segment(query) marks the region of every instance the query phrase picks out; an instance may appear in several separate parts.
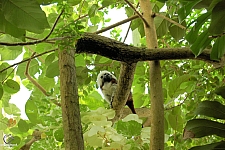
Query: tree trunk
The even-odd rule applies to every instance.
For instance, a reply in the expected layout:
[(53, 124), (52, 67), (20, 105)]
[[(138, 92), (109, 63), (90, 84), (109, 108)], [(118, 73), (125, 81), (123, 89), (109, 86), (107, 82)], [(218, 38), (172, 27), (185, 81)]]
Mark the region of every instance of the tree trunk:
[[(149, 62), (150, 68), (149, 72), (150, 74), (150, 86), (151, 106), (151, 124), (150, 145), (150, 149), (153, 150), (163, 150), (164, 148), (164, 113), (162, 85), (161, 71), (160, 62), (158, 61), (151, 61)], [(157, 41), (157, 37), (154, 22), (154, 17), (152, 17), (152, 10), (151, 5), (149, 0), (140, 0), (140, 4), (144, 19), (147, 21), (148, 25), (145, 24), (145, 31), (147, 47), (150, 48), (157, 48), (158, 46)]]
[(84, 146), (82, 130), (80, 114), (78, 95), (78, 92), (76, 80), (75, 59), (75, 52), (72, 50), (62, 50), (64, 51), (59, 50), (59, 59), (60, 79), (61, 103), (62, 109), (62, 113), (63, 125), (64, 135), (65, 149), (68, 150), (84, 150)]

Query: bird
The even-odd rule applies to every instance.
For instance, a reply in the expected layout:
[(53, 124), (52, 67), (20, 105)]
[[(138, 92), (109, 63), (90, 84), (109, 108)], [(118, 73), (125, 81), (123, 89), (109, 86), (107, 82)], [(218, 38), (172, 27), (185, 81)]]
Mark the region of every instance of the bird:
[[(118, 85), (117, 82), (118, 84), (117, 78), (110, 72), (106, 70), (102, 71), (101, 70), (97, 77), (97, 84), (101, 91), (106, 102), (109, 103), (109, 104), (112, 109), (112, 103), (116, 90), (116, 89)], [(134, 108), (133, 100), (132, 96), (132, 92), (131, 91), (126, 102), (126, 105), (129, 107), (133, 114), (136, 114), (136, 112)]]

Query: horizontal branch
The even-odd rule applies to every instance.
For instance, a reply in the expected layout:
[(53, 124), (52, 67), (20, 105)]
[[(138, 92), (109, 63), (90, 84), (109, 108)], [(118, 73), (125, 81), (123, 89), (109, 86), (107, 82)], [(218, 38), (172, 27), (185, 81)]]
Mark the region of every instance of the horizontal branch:
[(158, 48), (152, 49), (142, 48), (131, 46), (115, 40), (91, 33), (86, 33), (79, 39), (78, 40), (76, 46), (76, 53), (82, 53), (97, 54), (114, 60), (121, 61), (128, 63), (135, 63), (139, 61), (165, 60), (189, 59), (203, 60), (204, 61), (215, 64), (219, 65), (223, 65), (224, 64), (224, 60), (219, 61), (221, 62), (211, 60), (210, 55), (211, 51), (209, 50), (205, 50), (197, 57), (193, 54), (190, 48)]

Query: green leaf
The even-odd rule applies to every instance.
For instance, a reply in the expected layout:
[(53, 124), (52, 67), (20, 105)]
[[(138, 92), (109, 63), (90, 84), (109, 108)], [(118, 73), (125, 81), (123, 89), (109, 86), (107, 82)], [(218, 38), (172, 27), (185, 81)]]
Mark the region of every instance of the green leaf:
[(129, 7), (125, 7), (125, 11), (128, 17), (132, 16), (134, 13), (133, 9)]
[(192, 148), (188, 150), (220, 150), (225, 149), (225, 141), (220, 141), (222, 142), (213, 143), (205, 145), (192, 147)]
[(196, 57), (201, 54), (204, 49), (211, 43), (212, 39), (213, 38), (209, 38), (209, 35), (208, 30), (206, 30), (202, 33), (201, 33), (191, 47), (190, 47), (192, 51)]
[(26, 121), (25, 121), (21, 119), (20, 119), (18, 123), (18, 127), (21, 132), (27, 132), (29, 130), (29, 126)]
[(216, 94), (222, 96), (225, 100), (225, 86), (223, 86), (218, 88), (215, 90), (215, 92)]
[(225, 41), (225, 36), (223, 36), (218, 38), (217, 38), (212, 48), (211, 54), (210, 55), (210, 59), (213, 60), (220, 60), (220, 58), (224, 56), (225, 50), (225, 43), (224, 45)]
[(52, 53), (48, 55), (45, 60), (45, 65), (48, 66), (49, 65), (54, 61), (55, 57), (55, 53)]
[(99, 16), (96, 15), (92, 17), (91, 16), (90, 20), (93, 25), (95, 25), (99, 23), (100, 23), (101, 19)]
[(28, 100), (25, 105), (25, 112), (28, 118), (31, 122), (35, 124), (40, 123), (40, 122), (37, 117), (38, 117), (38, 110), (37, 105), (33, 102), (35, 101), (29, 100)]
[(0, 100), (1, 100), (4, 93), (4, 91), (2, 85), (0, 83)]
[[(7, 74), (7, 70), (5, 70), (5, 71), (0, 73), (0, 81), (1, 81), (5, 80)], [(7, 65), (8, 67), (8, 64), (4, 63), (3, 62), (0, 66), (0, 70), (2, 70), (6, 68)]]
[(139, 136), (141, 132), (142, 127), (141, 124), (133, 120), (126, 122), (124, 122), (120, 120), (116, 123), (116, 128), (117, 132), (124, 135), (125, 136), (130, 137), (135, 136)]
[(23, 29), (27, 30), (31, 32), (37, 33), (41, 33), (43, 32), (45, 28), (49, 28), (49, 25), (46, 18), (46, 14), (42, 11), (39, 4), (35, 1), (31, 1), (23, 0), (17, 1), (3, 0), (2, 5), (2, 9), (6, 20), (17, 27)]
[(76, 66), (82, 66), (82, 67), (86, 66), (86, 65), (83, 55), (80, 54), (76, 56), (75, 59)]
[(186, 3), (179, 9), (177, 15), (178, 13), (179, 20), (182, 22), (185, 18), (186, 20), (186, 18), (192, 11), (194, 6), (200, 2), (202, 0), (196, 0)]
[(224, 27), (225, 21), (225, 2), (224, 0), (220, 2), (216, 4), (217, 5), (213, 8), (212, 12), (211, 23), (208, 30), (210, 34), (215, 35), (217, 35), (223, 33), (225, 30), (225, 25)]
[(7, 125), (8, 119), (4, 118), (3, 120), (1, 117), (0, 125), (0, 129), (3, 130), (7, 129)]
[(212, 13), (208, 12), (204, 14), (203, 14), (199, 17), (197, 18), (195, 22), (197, 23), (192, 27), (190, 32), (187, 34), (185, 38), (186, 38), (186, 39), (190, 44), (191, 45), (195, 42), (198, 37), (198, 35), (199, 31), (202, 26), (209, 18), (211, 14)]
[(4, 33), (12, 35), (12, 36), (20, 39), (24, 41), (25, 34), (25, 30), (23, 29), (21, 29), (13, 25), (5, 19), (4, 15), (2, 11), (0, 11), (0, 31), (2, 31)]
[[(198, 138), (211, 135), (216, 135), (224, 138), (225, 136), (225, 124), (224, 124), (217, 122), (209, 120), (203, 119), (195, 119), (188, 121), (185, 127), (184, 136), (184, 137), (193, 138)], [(192, 134), (192, 136), (188, 136), (188, 134)]]
[(204, 101), (200, 103), (195, 111), (195, 114), (198, 115), (198, 114), (207, 116), (212, 117), (219, 119), (225, 119), (225, 106), (220, 103), (216, 101)]
[(74, 6), (79, 4), (79, 2), (80, 4), (82, 0), (68, 0), (68, 3), (70, 6)]
[[(36, 59), (32, 59), (29, 67), (29, 72), (30, 76), (34, 76), (39, 70), (39, 65), (37, 60)], [(24, 79), (25, 77), (24, 73), (26, 69), (26, 65), (28, 64), (25, 63), (23, 63), (19, 65), (17, 71), (17, 75), (19, 75), (21, 79)]]
[(53, 78), (54, 78), (54, 77), (59, 75), (59, 68), (58, 61), (59, 60), (55, 61), (51, 64), (49, 65), (46, 71), (46, 77)]
[(63, 128), (61, 128), (59, 129), (54, 132), (54, 136), (57, 141), (62, 142), (63, 142), (64, 137)]
[(105, 57), (101, 57), (99, 61), (99, 63), (105, 63), (109, 61), (110, 61), (110, 59)]
[(102, 5), (104, 7), (106, 7), (116, 2), (116, 0), (103, 0)]
[(192, 76), (187, 74), (186, 75), (182, 75), (182, 76), (176, 78), (169, 83), (169, 95), (171, 98), (174, 97), (178, 96), (178, 95), (183, 93), (183, 89), (182, 91), (180, 87), (181, 85), (181, 84), (185, 82), (190, 81)]
[[(17, 58), (22, 52), (22, 47), (16, 46), (14, 47), (8, 47), (0, 48), (1, 59), (4, 60), (13, 60)], [(2, 41), (1, 38), (0, 41)]]
[(175, 115), (169, 114), (168, 116), (168, 120), (170, 125), (173, 129), (177, 131), (182, 132), (183, 128), (184, 121), (183, 120), (181, 116), (182, 115)]
[(40, 53), (42, 53), (50, 49), (52, 49), (52, 45), (51, 45), (47, 43), (40, 43), (36, 45), (36, 47), (35, 52)]
[[(185, 30), (173, 24), (172, 23), (170, 27), (169, 25), (169, 30), (172, 37), (177, 41), (178, 41), (182, 38), (183, 38), (185, 34)], [(182, 23), (183, 26), (186, 26), (186, 22), (184, 20)], [(175, 21), (177, 21), (176, 19)]]
[(95, 16), (95, 15), (98, 10), (98, 5), (97, 4), (93, 4), (90, 8), (88, 12), (89, 17), (91, 17)]
[(165, 35), (168, 31), (168, 21), (164, 19), (161, 17), (156, 17), (154, 20), (156, 30), (158, 38), (159, 37), (161, 37)]
[(3, 87), (4, 91), (5, 91), (12, 94), (17, 93), (20, 89), (20, 85), (15, 81), (11, 79), (8, 79), (3, 85)]
[(8, 107), (4, 107), (4, 111), (8, 114), (11, 115), (19, 116), (21, 111), (20, 110), (15, 104), (9, 103), (9, 106)]
[(10, 145), (11, 144), (14, 145), (12, 144), (19, 145), (21, 141), (21, 138), (18, 136), (13, 136), (13, 139), (14, 140), (10, 141)]

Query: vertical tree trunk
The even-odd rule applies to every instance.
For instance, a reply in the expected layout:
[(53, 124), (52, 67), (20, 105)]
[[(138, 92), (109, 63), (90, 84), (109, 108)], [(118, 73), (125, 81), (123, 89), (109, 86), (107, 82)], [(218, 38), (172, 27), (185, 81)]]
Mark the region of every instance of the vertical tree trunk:
[(79, 105), (78, 96), (78, 92), (76, 80), (75, 61), (75, 55), (74, 50), (66, 50), (60, 51), (59, 49), (59, 59), (60, 79), (61, 103), (62, 107), (62, 111), (63, 125), (64, 135), (65, 149), (68, 150), (84, 150), (84, 146), (81, 122)]
[[(150, 69), (150, 85), (151, 105), (151, 124), (150, 145), (150, 149), (153, 150), (163, 150), (164, 148), (164, 116), (163, 95), (162, 84), (161, 71), (160, 62), (158, 61), (151, 61), (150, 63), (149, 61)], [(147, 47), (150, 48), (157, 48), (158, 46), (157, 41), (157, 37), (154, 23), (154, 19), (152, 16), (152, 10), (151, 5), (149, 0), (140, 0), (140, 6), (143, 13), (144, 18), (147, 22), (149, 26), (145, 25), (145, 31)]]

